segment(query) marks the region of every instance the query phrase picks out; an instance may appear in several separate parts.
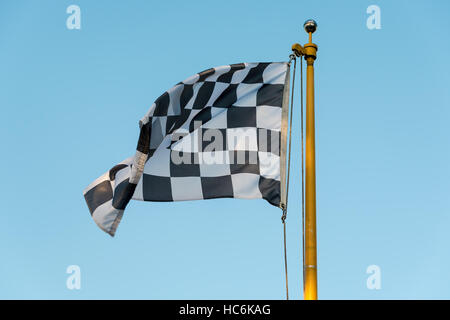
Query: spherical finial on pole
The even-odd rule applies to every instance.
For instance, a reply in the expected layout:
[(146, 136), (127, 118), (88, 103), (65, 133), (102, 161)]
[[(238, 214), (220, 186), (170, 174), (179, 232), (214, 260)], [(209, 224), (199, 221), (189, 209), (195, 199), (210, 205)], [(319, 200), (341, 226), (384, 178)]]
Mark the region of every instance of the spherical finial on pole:
[(304, 24), (304, 28), (307, 33), (313, 33), (315, 32), (317, 28), (317, 24), (315, 20), (311, 19), (308, 19)]

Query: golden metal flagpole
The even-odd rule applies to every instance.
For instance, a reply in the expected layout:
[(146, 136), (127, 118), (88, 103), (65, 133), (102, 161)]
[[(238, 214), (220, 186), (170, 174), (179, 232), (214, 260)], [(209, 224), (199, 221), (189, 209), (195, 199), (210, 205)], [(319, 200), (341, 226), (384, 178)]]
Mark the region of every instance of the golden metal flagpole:
[(318, 296), (317, 293), (317, 256), (316, 233), (316, 186), (315, 163), (315, 122), (314, 99), (314, 64), (318, 47), (312, 41), (312, 34), (317, 30), (317, 23), (313, 20), (307, 20), (304, 24), (304, 29), (309, 35), (309, 42), (303, 46), (295, 44), (291, 47), (297, 56), (304, 56), (307, 63), (306, 104), (306, 137), (305, 160), (305, 206), (304, 237), (303, 241), (304, 245), (303, 273), (304, 277), (304, 300), (316, 300)]
[(304, 285), (304, 300), (317, 300), (317, 256), (316, 233), (316, 190), (315, 157), (315, 122), (314, 99), (314, 62), (316, 58), (317, 46), (312, 41), (312, 33), (316, 31), (317, 25), (314, 20), (307, 20), (304, 25), (305, 30), (309, 35), (309, 42), (304, 45), (304, 56), (307, 63), (306, 106), (306, 137), (305, 160), (305, 217), (304, 244), (305, 248), (304, 267), (303, 265), (305, 278)]

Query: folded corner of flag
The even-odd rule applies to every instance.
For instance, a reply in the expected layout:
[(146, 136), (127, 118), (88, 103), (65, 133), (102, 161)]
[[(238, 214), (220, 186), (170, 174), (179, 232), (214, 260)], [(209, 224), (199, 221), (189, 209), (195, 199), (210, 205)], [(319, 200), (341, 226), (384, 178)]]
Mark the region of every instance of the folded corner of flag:
[(119, 223), (120, 223), (125, 208), (132, 197), (137, 185), (136, 181), (142, 172), (144, 166), (139, 163), (146, 163), (142, 158), (144, 156), (138, 151), (135, 157), (129, 158), (120, 163), (98, 178), (87, 187), (83, 192), (85, 200), (87, 204), (92, 217), (98, 226), (109, 235), (114, 236)]
[(104, 231), (113, 237), (122, 217), (124, 210), (113, 207), (114, 183), (109, 178), (109, 172), (107, 172), (90, 184), (84, 191), (84, 197), (92, 217), (96, 224)]

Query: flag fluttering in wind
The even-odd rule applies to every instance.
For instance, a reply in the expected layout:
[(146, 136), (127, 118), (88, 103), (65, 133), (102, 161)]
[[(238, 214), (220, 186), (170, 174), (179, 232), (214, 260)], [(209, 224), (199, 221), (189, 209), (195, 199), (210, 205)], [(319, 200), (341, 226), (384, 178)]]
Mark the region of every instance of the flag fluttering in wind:
[(212, 68), (199, 73), (177, 84), (158, 98), (140, 121), (140, 133), (136, 154), (115, 166), (84, 189), (84, 196), (92, 216), (101, 229), (113, 236), (122, 217), (125, 208), (131, 199), (147, 201), (173, 201), (224, 198), (265, 199), (273, 205), (281, 207), (285, 201), (285, 163), (289, 84), (289, 64), (285, 62), (270, 63), (243, 63)]

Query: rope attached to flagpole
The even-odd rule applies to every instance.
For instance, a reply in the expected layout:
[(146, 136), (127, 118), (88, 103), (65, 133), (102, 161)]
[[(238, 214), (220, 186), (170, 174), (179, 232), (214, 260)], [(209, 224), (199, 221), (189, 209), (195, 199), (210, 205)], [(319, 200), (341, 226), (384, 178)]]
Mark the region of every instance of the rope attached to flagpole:
[(289, 63), (294, 62), (293, 75), (291, 94), (290, 116), (289, 125), (289, 134), (288, 157), (288, 163), (286, 189), (286, 203), (283, 209), (282, 217), (281, 218), (283, 226), (284, 251), (285, 276), (286, 286), (286, 300), (289, 300), (288, 277), (287, 252), (286, 227), (286, 223), (288, 203), (289, 186), (290, 176), (291, 149), (292, 127), (293, 113), (294, 93), (295, 87), (296, 65), (297, 62), (296, 57), (293, 53), (289, 56), (290, 60)]
[(306, 51), (300, 44), (296, 43), (292, 46), (292, 50), (296, 57), (300, 57), (300, 72), (301, 76), (300, 80), (301, 94), (300, 100), (301, 98), (301, 169), (302, 195), (302, 244), (303, 266), (303, 288), (305, 288), (305, 226), (305, 187), (304, 164), (304, 107), (303, 100), (304, 102), (303, 87), (303, 70), (302, 57), (305, 57)]
[[(290, 175), (291, 149), (292, 127), (293, 116), (294, 94), (295, 87), (296, 65), (297, 64), (296, 55), (292, 54), (289, 57), (289, 64), (294, 60), (293, 77), (292, 84), (290, 112), (289, 129), (288, 161), (288, 165), (286, 183), (286, 203), (283, 209), (281, 220), (283, 224), (284, 253), (285, 272), (286, 288), (286, 300), (289, 300), (288, 278), (287, 255), (286, 225), (288, 202)], [(302, 204), (302, 239), (304, 239), (305, 226), (304, 219), (305, 214), (304, 195), (304, 124), (303, 117), (304, 119), (303, 92), (303, 66), (300, 54), (300, 92), (301, 130), (301, 162)], [(304, 241), (302, 241), (303, 264), (304, 264), (305, 250)], [(303, 271), (303, 282), (305, 281), (304, 270)]]

